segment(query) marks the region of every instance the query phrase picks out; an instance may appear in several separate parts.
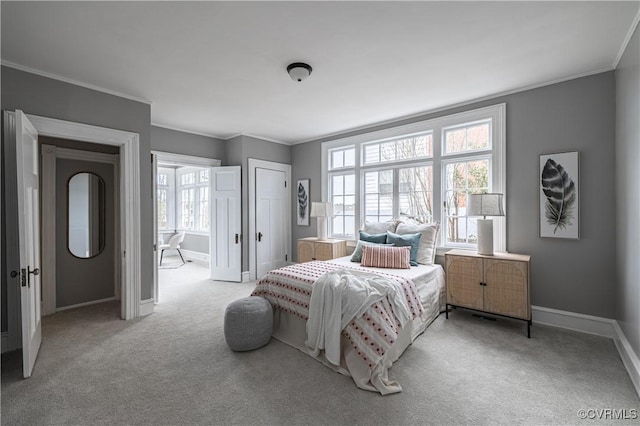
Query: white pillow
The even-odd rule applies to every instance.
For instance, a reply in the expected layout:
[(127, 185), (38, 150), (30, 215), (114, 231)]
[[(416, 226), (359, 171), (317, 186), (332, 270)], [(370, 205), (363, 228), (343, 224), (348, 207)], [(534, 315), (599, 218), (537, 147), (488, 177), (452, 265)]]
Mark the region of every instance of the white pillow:
[(395, 234), (401, 234), (399, 235), (420, 233), (422, 234), (419, 245), (416, 260), (420, 264), (433, 265), (435, 260), (437, 237), (439, 229), (439, 222), (429, 224), (409, 224), (401, 223), (397, 226)]
[(362, 230), (369, 234), (384, 234), (388, 231), (395, 233), (397, 228), (398, 224), (403, 223), (398, 220), (390, 220), (385, 222), (369, 222), (365, 221), (364, 225)]

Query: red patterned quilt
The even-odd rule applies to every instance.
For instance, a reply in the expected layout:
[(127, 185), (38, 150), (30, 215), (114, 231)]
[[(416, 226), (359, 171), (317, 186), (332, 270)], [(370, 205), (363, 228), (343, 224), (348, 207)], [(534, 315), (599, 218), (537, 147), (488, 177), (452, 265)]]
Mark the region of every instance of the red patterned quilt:
[[(309, 313), (309, 306), (313, 285), (320, 276), (327, 272), (345, 269), (344, 265), (335, 264), (321, 261), (313, 261), (281, 268), (270, 272), (258, 282), (251, 295), (266, 298), (275, 309), (279, 309), (307, 320)], [(350, 322), (341, 333), (343, 334), (372, 371), (375, 368), (389, 348), (393, 345), (400, 331), (406, 324), (402, 324), (394, 312), (392, 306), (386, 297), (378, 302), (372, 304), (364, 314)], [(420, 317), (425, 312), (420, 300), (414, 283), (409, 279), (389, 274), (381, 274), (394, 280), (400, 284), (403, 290), (403, 298), (413, 319)], [(354, 267), (348, 269), (365, 269)]]

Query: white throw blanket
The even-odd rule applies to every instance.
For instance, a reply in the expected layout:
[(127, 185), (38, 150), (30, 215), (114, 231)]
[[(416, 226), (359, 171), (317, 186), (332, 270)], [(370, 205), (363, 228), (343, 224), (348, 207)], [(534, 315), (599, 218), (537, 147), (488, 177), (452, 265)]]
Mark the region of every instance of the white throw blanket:
[(326, 359), (335, 366), (340, 366), (340, 338), (342, 330), (355, 318), (359, 317), (373, 304), (387, 296), (390, 304), (402, 325), (406, 324), (411, 318), (411, 314), (403, 298), (402, 286), (392, 279), (370, 272), (344, 269), (325, 273), (316, 282), (313, 287), (309, 307), (309, 316), (306, 327), (307, 331), (307, 339), (306, 344), (312, 355), (317, 356), (324, 349)]

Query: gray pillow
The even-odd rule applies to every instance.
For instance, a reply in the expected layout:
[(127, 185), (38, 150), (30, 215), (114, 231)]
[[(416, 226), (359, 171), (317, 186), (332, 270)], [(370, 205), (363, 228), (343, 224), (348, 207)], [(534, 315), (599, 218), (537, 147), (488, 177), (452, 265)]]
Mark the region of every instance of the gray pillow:
[(419, 245), (416, 260), (418, 263), (428, 265), (433, 265), (434, 263), (436, 252), (437, 238), (439, 230), (439, 222), (428, 224), (408, 224), (402, 223), (398, 225), (396, 233), (402, 235), (420, 233), (422, 234)]
[(362, 230), (367, 233), (372, 234), (380, 234), (388, 232), (386, 231), (396, 232), (396, 227), (397, 229), (398, 224), (403, 223), (399, 220), (391, 220), (384, 222), (371, 222), (365, 221), (364, 225)]

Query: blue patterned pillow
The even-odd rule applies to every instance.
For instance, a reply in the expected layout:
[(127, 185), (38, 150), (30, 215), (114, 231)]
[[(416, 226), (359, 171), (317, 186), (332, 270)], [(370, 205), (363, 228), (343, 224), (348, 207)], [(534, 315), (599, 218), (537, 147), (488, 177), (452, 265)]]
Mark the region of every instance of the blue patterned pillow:
[(410, 257), (410, 262), (411, 266), (418, 266), (417, 259), (417, 255), (420, 242), (422, 235), (421, 233), (411, 234), (405, 234), (401, 235), (397, 234), (387, 231), (387, 243), (391, 243), (395, 245), (400, 247), (405, 246), (411, 246)]
[(359, 240), (370, 242), (378, 244), (383, 244), (387, 243), (387, 235), (386, 233), (382, 234), (369, 234), (361, 230), (359, 232)]

